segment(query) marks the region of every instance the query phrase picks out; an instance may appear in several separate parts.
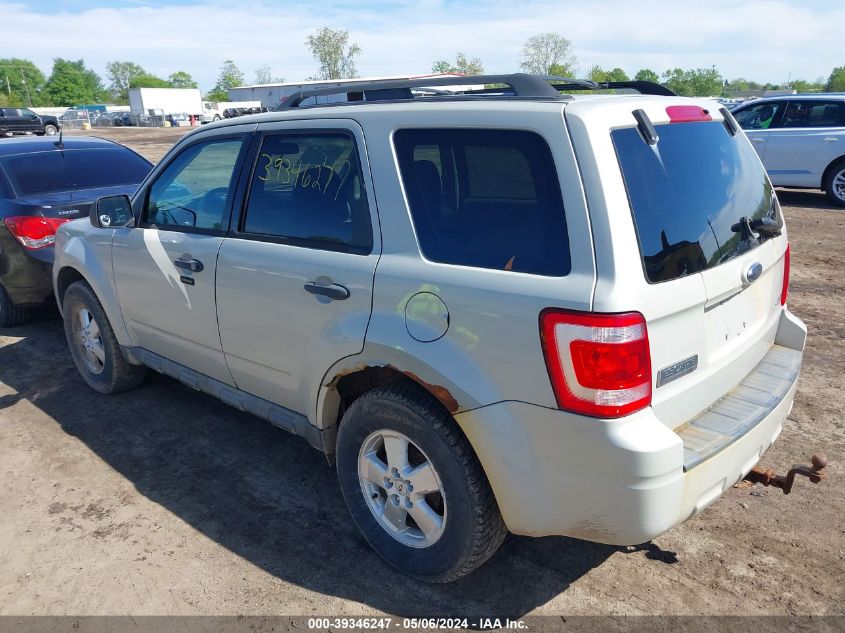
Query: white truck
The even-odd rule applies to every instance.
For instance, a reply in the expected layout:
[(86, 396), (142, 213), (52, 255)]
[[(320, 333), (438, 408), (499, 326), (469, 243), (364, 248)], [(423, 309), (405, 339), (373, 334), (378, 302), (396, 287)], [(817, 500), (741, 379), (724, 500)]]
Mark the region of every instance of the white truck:
[(262, 106), (260, 99), (255, 101), (236, 101), (218, 102), (202, 101), (203, 113), (201, 121), (204, 124), (218, 121), (224, 118), (224, 113), (226, 109), (243, 108), (257, 108)]
[(203, 113), (203, 106), (201, 93), (199, 89), (163, 88), (134, 88), (129, 90), (129, 100), (131, 113), (141, 115), (162, 115), (183, 114), (196, 117), (198, 121)]

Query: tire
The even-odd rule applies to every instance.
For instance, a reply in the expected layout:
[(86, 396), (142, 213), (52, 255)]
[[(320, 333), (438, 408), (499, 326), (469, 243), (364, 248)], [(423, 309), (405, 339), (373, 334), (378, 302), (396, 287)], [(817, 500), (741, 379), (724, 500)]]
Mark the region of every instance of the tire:
[(30, 309), (18, 307), (13, 304), (4, 287), (0, 284), (0, 328), (16, 327), (25, 323), (30, 319), (31, 313)]
[(58, 132), (58, 127), (52, 124), (46, 124), (45, 126), (44, 124), (44, 129), (43, 133), (48, 136), (52, 136), (57, 134)]
[(144, 367), (129, 364), (122, 355), (119, 345), (103, 308), (90, 286), (85, 281), (77, 281), (69, 286), (65, 294), (62, 307), (65, 333), (74, 363), (85, 382), (95, 391), (105, 394), (114, 394), (133, 388), (142, 382), (146, 372)]
[(827, 174), (823, 184), (823, 188), (829, 199), (833, 202), (841, 206), (845, 206), (845, 158), (835, 163), (830, 169)]
[[(391, 565), (406, 574), (427, 582), (446, 583), (467, 575), (488, 560), (497, 550), (505, 538), (507, 531), (489, 484), (474, 451), (452, 418), (428, 392), (415, 383), (397, 383), (374, 389), (355, 400), (342, 418), (337, 441), (337, 469), (343, 495), (353, 519), (371, 547)], [(393, 456), (404, 454), (408, 460), (388, 458), (388, 445)], [(394, 477), (396, 465), (403, 467), (402, 477)], [(404, 439), (409, 441), (408, 448), (402, 449)], [(389, 478), (375, 484), (383, 474)], [(438, 491), (420, 495), (434, 488)], [(359, 477), (359, 470), (368, 474)]]

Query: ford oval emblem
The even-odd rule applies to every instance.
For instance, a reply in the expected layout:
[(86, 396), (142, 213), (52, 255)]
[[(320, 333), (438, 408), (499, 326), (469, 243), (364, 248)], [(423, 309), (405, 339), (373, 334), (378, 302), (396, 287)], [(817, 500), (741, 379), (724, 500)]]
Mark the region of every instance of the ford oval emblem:
[(746, 267), (742, 275), (744, 284), (750, 284), (757, 280), (761, 275), (763, 270), (762, 265), (758, 262), (753, 262)]

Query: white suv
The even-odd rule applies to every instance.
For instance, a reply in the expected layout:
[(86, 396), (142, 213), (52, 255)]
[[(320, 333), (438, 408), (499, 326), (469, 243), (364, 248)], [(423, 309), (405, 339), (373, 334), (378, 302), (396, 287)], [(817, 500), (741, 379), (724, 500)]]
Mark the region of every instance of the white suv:
[(828, 94), (794, 95), (756, 100), (733, 110), (733, 115), (751, 140), (775, 186), (823, 189), (834, 203), (845, 206), (845, 94)]
[(173, 147), (132, 198), (101, 198), (89, 221), (64, 224), (57, 235), (54, 282), (73, 359), (86, 382), (98, 392), (113, 393), (139, 385), (149, 367), (300, 435), (335, 461), (349, 513), (373, 548), (395, 567), (422, 579), (446, 582), (471, 572), (495, 552), (508, 531), (531, 536), (564, 535), (611, 544), (635, 544), (649, 540), (694, 515), (747, 473), (780, 433), (795, 394), (807, 329), (786, 309), (789, 252), (779, 204), (756, 153), (728, 113), (713, 101), (661, 96), (568, 97), (540, 77), (511, 75), (478, 77), (478, 84), (509, 84), (509, 90), (419, 96), (435, 79), (344, 85), (348, 103), (296, 108), (315, 90), (294, 97), (285, 111), (234, 119), (193, 131)]

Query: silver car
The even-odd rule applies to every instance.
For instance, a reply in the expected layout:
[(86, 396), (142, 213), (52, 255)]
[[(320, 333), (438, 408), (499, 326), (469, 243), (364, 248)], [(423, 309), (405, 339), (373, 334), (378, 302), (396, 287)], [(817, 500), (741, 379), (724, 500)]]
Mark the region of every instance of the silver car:
[(823, 189), (832, 202), (845, 206), (845, 94), (830, 93), (786, 96), (755, 100), (732, 111), (733, 115), (753, 144), (775, 186)]
[(790, 255), (779, 204), (756, 153), (733, 119), (713, 101), (663, 96), (563, 96), (544, 79), (520, 75), (478, 78), (479, 84), (511, 84), (510, 94), (412, 93), (415, 82), (346, 86), (348, 103), (305, 107), (226, 121), (194, 131), (173, 147), (133, 197), (102, 198), (88, 221), (65, 224), (57, 234), (54, 282), (73, 359), (86, 383), (102, 394), (137, 387), (150, 367), (301, 436), (334, 461), (351, 516), (373, 548), (393, 566), (426, 581), (449, 582), (474, 570), (496, 551), (508, 531), (530, 536), (565, 535), (609, 544), (635, 544), (649, 540), (699, 512), (749, 471), (778, 436), (793, 403), (807, 329), (786, 307)]

